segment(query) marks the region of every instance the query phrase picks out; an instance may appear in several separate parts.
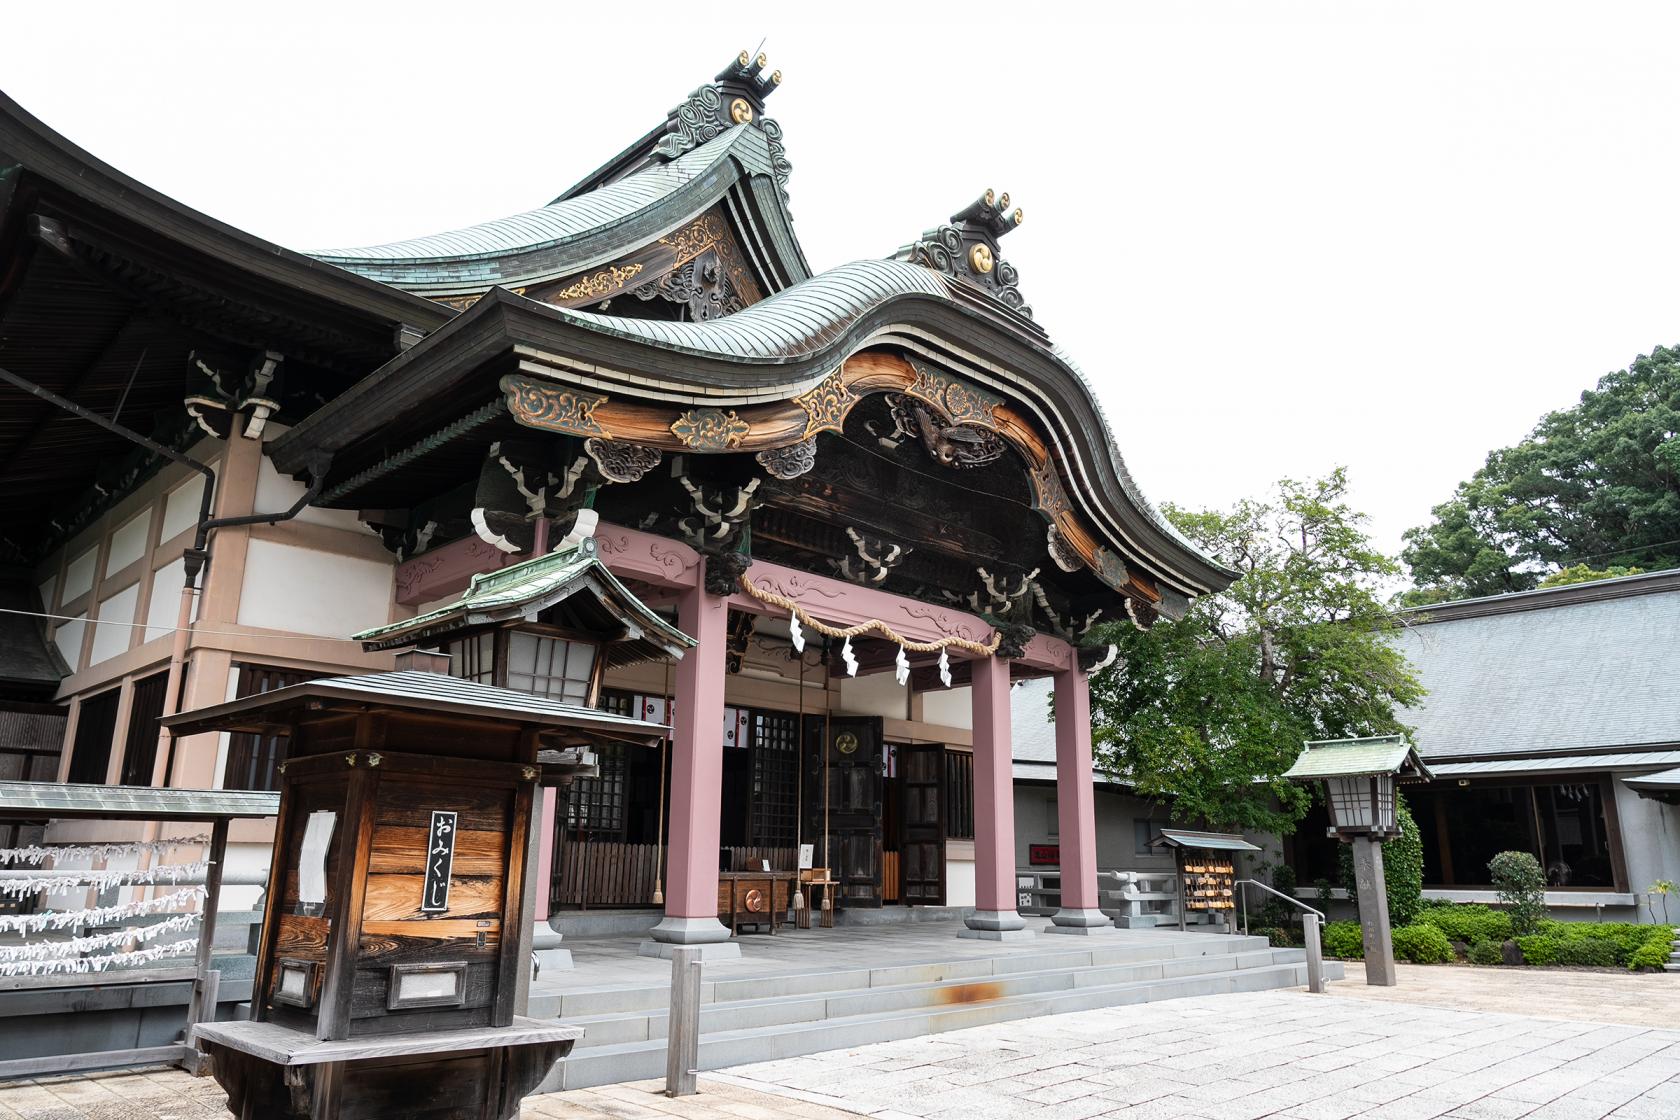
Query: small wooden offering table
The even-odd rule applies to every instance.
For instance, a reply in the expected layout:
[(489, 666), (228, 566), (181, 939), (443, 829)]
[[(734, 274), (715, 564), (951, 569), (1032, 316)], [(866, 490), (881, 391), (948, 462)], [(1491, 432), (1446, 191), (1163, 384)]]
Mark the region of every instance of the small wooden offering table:
[(718, 895), (719, 919), (729, 926), (733, 936), (742, 924), (768, 925), (771, 935), (784, 920), (798, 874), (790, 871), (736, 871), (720, 873)]

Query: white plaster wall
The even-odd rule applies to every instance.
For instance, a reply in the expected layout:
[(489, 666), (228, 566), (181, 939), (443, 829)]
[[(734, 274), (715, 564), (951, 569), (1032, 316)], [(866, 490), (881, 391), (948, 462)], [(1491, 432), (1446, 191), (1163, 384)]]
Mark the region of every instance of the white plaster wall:
[[(1680, 881), (1680, 807), (1641, 797), (1618, 780), (1612, 780), (1616, 799), (1616, 811), (1620, 822), (1630, 889), (1639, 899), (1640, 907), (1644, 905), (1643, 893), (1657, 880)], [(1671, 895), (1669, 901), (1671, 916), (1680, 921), (1680, 903)]]
[[(1153, 820), (1158, 827), (1167, 824), (1167, 814), (1164, 807), (1141, 798), (1100, 789), (1094, 794), (1094, 810), (1097, 862), (1100, 869), (1133, 870), (1168, 870), (1175, 865), (1170, 854), (1137, 854), (1135, 820)], [(1015, 838), (1018, 867), (1028, 867), (1028, 845), (1060, 843), (1057, 800), (1053, 786), (1017, 784), (1015, 788)]]
[(80, 657), (87, 616), (85, 612), (58, 626), (53, 635), (53, 639), (65, 661), (73, 671), (80, 667)]
[(388, 622), (393, 598), (393, 565), (329, 554), (258, 539), (250, 540), (237, 622), (241, 625), (339, 638)]
[(954, 907), (972, 907), (976, 905), (976, 880), (975, 861), (966, 859), (948, 859), (946, 863), (946, 905)]
[[(275, 512), (287, 510), (307, 491), (307, 486), (277, 472), (265, 455), (260, 463), (255, 496), (255, 510), (263, 512)], [(352, 531), (367, 532), (354, 510), (321, 509), (310, 505), (298, 514), (294, 520), (324, 525)], [(275, 438), (271, 429), (270, 439)]]
[(931, 724), (972, 730), (972, 690), (968, 686), (948, 689), (936, 689), (921, 694), (924, 721)]
[[(146, 620), (147, 627), (143, 641), (149, 641), (167, 634), (175, 626), (180, 606), (180, 595), (185, 579), (185, 568), (183, 562), (175, 561), (154, 572), (151, 577), (151, 587)], [(196, 596), (193, 601), (193, 616), (196, 620), (200, 599)]]
[(96, 626), (90, 655), (90, 664), (96, 664), (124, 652), (129, 648), (133, 635), (133, 628), (130, 624), (134, 622), (139, 600), (139, 586), (138, 582), (101, 601), (98, 610), (97, 619), (101, 624)]
[(70, 561), (65, 571), (62, 601), (68, 602), (92, 590), (97, 559), (97, 548), (90, 548)]
[(147, 508), (118, 527), (112, 535), (105, 570), (107, 576), (120, 570), (141, 559), (145, 554), (151, 518), (151, 509)]
[(196, 525), (204, 483), (200, 475), (194, 474), (169, 493), (165, 499), (163, 521), (159, 541), (166, 542)]
[(55, 594), (57, 586), (57, 577), (56, 572), (40, 583), (39, 588), (42, 606), (45, 611), (52, 612), (55, 606)]
[(885, 672), (854, 678), (843, 678), (840, 683), (840, 712), (849, 715), (868, 715), (894, 719), (908, 719), (909, 689), (899, 685), (893, 673)]

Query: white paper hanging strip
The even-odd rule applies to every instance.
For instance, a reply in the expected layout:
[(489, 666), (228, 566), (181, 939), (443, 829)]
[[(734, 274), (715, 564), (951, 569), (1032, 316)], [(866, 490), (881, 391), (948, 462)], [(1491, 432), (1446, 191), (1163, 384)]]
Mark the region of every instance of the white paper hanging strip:
[(165, 883), (176, 884), (204, 875), (207, 863), (201, 861), (190, 864), (166, 864), (138, 870), (119, 870), (51, 871), (26, 878), (0, 879), (0, 896), (23, 897), (43, 891), (56, 892), (83, 886), (104, 890), (113, 887)]
[(34, 960), (76, 956), (117, 948), (131, 941), (149, 941), (192, 928), (202, 919), (200, 913), (187, 913), (173, 916), (149, 925), (131, 927), (106, 933), (54, 941), (40, 941), (0, 947), (0, 963), (22, 960)]
[(848, 676), (856, 677), (858, 666), (858, 662), (852, 648), (850, 639), (848, 636), (844, 641), (841, 654)]
[(37, 866), (49, 859), (59, 862), (68, 859), (86, 859), (105, 860), (143, 854), (160, 855), (176, 847), (207, 844), (208, 838), (204, 836), (170, 838), (156, 841), (90, 845), (44, 846), (31, 846), (19, 848), (0, 848), (0, 863), (25, 864)]
[(897, 682), (901, 687), (907, 684), (910, 674), (910, 665), (905, 648), (900, 646), (896, 655), (895, 664)]
[(941, 647), (938, 665), (939, 676), (944, 686), (948, 688), (952, 685), (951, 668), (947, 648)]
[(113, 967), (127, 968), (147, 964), (167, 958), (197, 952), (197, 938), (136, 951), (89, 957), (20, 961), (0, 964), (0, 976), (35, 976), (57, 974), (84, 974), (103, 971)]
[(141, 916), (171, 911), (196, 903), (206, 897), (207, 889), (202, 886), (192, 886), (155, 898), (104, 907), (53, 911), (24, 915), (0, 915), (0, 933), (15, 932), (27, 933), (50, 929), (56, 930), (80, 925), (97, 926)]
[(803, 653), (805, 646), (805, 640), (803, 630), (797, 613), (790, 613), (789, 628), (791, 642), (796, 652)]

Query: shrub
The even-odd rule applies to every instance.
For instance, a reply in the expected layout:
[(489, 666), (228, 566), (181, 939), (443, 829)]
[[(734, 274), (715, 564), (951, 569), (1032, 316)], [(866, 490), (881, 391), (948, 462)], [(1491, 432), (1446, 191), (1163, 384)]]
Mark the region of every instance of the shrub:
[(1449, 940), (1461, 941), (1471, 945), (1487, 940), (1502, 942), (1512, 936), (1512, 924), (1509, 916), (1480, 904), (1429, 905), (1422, 909), (1417, 920), (1435, 927), (1443, 932)]
[[(1420, 833), (1403, 797), (1396, 791), (1396, 810), (1400, 835), (1384, 843), (1382, 851), (1390, 925), (1401, 926), (1412, 924), (1420, 911), (1422, 903), (1423, 851)], [(1341, 885), (1347, 890), (1350, 900), (1358, 904), (1351, 845), (1342, 844), (1338, 856)]]
[(1488, 868), (1500, 902), (1505, 906), (1514, 933), (1519, 936), (1534, 934), (1546, 914), (1544, 898), (1545, 877), (1538, 860), (1530, 852), (1506, 851), (1497, 854), (1489, 861)]
[(1361, 927), (1358, 922), (1341, 921), (1327, 923), (1323, 928), (1322, 935), (1323, 952), (1327, 956), (1345, 959), (1362, 959), (1364, 954)]
[(1473, 964), (1486, 966), (1503, 964), (1502, 941), (1488, 940), (1483, 940), (1471, 943), (1467, 955), (1469, 961)]
[(1455, 960), (1455, 954), (1445, 934), (1433, 925), (1421, 923), (1393, 928), (1392, 937), (1395, 956), (1399, 959), (1423, 964), (1446, 963)]
[(1280, 927), (1260, 927), (1252, 930), (1252, 935), (1266, 937), (1271, 947), (1278, 948), (1286, 948), (1294, 946), (1294, 939), (1288, 930)]
[(1558, 963), (1558, 951), (1562, 939), (1547, 935), (1533, 934), (1515, 938), (1526, 964), (1537, 966), (1548, 966)]
[(1645, 927), (1648, 931), (1646, 938), (1630, 956), (1627, 963), (1628, 968), (1632, 970), (1651, 969), (1661, 971), (1670, 960), (1671, 942), (1674, 937), (1674, 929), (1666, 925), (1652, 927)]
[[(1566, 965), (1602, 967), (1610, 967), (1618, 964), (1618, 947), (1611, 939), (1584, 937), (1562, 938), (1558, 944), (1557, 955), (1558, 964)], [(1630, 954), (1621, 954), (1623, 961)]]

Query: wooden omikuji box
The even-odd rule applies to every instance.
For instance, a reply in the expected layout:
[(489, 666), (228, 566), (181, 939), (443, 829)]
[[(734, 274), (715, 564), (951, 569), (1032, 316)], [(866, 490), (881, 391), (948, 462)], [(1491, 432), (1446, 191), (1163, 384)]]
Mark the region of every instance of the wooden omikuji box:
[(253, 1022), (205, 1024), (194, 1034), (240, 1117), (400, 1117), (404, 1120), (500, 1120), (517, 1115), (519, 1101), (571, 1047), (582, 1030), (516, 1016), (529, 963), (527, 885), (533, 801), (551, 751), (610, 739), (646, 743), (666, 732), (662, 726), (427, 672), (402, 672), (314, 681), (170, 719), (176, 731), (235, 730), (290, 736), (253, 995)]

